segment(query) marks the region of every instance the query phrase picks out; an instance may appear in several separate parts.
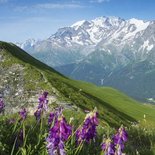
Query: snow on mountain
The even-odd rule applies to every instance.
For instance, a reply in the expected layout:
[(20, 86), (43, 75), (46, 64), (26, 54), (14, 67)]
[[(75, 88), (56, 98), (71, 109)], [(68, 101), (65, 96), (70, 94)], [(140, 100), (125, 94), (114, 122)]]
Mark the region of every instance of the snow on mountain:
[(75, 23), (69, 27), (60, 28), (55, 34), (53, 34), (48, 38), (42, 41), (28, 40), (24, 43), (20, 44), (16, 44), (27, 51), (35, 57), (58, 70), (63, 74), (71, 77), (75, 79), (87, 81), (92, 82), (98, 85), (105, 85), (114, 87), (121, 90), (125, 92), (129, 95), (136, 98), (149, 98), (154, 97), (154, 92), (155, 83), (154, 85), (155, 71), (155, 21), (145, 21), (133, 18), (127, 20), (117, 17), (105, 17), (103, 16), (89, 21), (85, 20), (79, 21)]
[(15, 44), (19, 46), (23, 49), (24, 49), (28, 47), (33, 47), (35, 45), (36, 41), (35, 39), (29, 39), (27, 40), (23, 43), (17, 43)]
[(149, 21), (147, 22), (142, 21), (144, 20), (140, 20), (133, 18), (129, 20), (128, 19), (128, 23), (131, 25), (134, 25), (135, 26), (135, 30), (134, 28), (129, 30), (130, 32), (123, 38), (125, 39), (129, 39), (127, 38), (133, 37), (139, 32), (144, 30), (149, 26), (150, 22)]
[[(151, 37), (153, 37), (150, 31), (153, 31), (155, 28), (154, 21), (145, 21), (133, 18), (128, 20), (123, 19), (118, 17), (105, 17), (103, 16), (89, 21), (85, 20), (79, 21), (75, 23), (69, 27), (60, 28), (56, 33), (52, 35), (47, 39), (40, 41), (36, 41), (32, 39), (28, 40), (21, 44), (18, 43), (17, 45), (24, 49), (33, 54), (38, 58), (46, 63), (51, 65), (51, 62), (49, 63), (51, 57), (52, 62), (52, 66), (63, 65), (76, 62), (82, 59), (86, 56), (92, 52), (96, 50), (100, 50), (104, 49), (104, 51), (113, 54), (118, 54), (122, 53), (124, 58), (124, 53), (127, 55), (133, 55), (133, 57), (137, 57), (136, 54), (138, 52), (144, 55), (150, 51), (154, 48), (155, 40), (151, 39), (145, 32), (149, 31)], [(130, 53), (127, 54), (126, 49), (130, 49)], [(52, 58), (56, 58), (53, 60)]]
[(83, 21), (79, 21), (75, 23), (72, 25), (70, 26), (72, 27), (76, 27), (77, 29), (84, 24), (85, 21), (86, 23), (86, 20), (81, 20)]
[(149, 51), (155, 46), (152, 44), (150, 45), (148, 40), (143, 42), (145, 43), (142, 45), (143, 51), (145, 48), (148, 52)]

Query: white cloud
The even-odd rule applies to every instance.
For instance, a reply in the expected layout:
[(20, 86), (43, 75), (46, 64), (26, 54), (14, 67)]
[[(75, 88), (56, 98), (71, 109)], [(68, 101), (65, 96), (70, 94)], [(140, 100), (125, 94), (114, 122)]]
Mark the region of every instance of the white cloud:
[(90, 3), (98, 3), (109, 2), (111, 0), (90, 0)]
[(36, 8), (47, 9), (67, 9), (65, 8), (70, 9), (71, 9), (74, 8), (72, 9), (77, 8), (81, 8), (85, 7), (79, 4), (70, 3), (72, 4), (66, 4), (52, 3), (42, 3), (44, 4), (39, 4), (35, 5)]
[(39, 4), (38, 4), (30, 6), (17, 6), (13, 9), (16, 11), (19, 11), (20, 12), (28, 10), (32, 12), (37, 11), (37, 9), (46, 9), (44, 10), (49, 9), (74, 9), (79, 8), (83, 8), (87, 7), (78, 3), (66, 3), (64, 4), (60, 3), (62, 4), (58, 3), (41, 3)]

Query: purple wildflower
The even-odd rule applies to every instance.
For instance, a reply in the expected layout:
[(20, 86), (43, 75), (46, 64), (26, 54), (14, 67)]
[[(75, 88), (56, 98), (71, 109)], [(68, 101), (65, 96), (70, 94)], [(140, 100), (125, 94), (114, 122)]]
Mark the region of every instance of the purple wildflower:
[(128, 139), (128, 135), (124, 127), (122, 126), (121, 126), (116, 134), (113, 139), (114, 141), (115, 146), (117, 155), (121, 155), (124, 148), (124, 144), (127, 140)]
[(25, 108), (23, 108), (23, 110), (22, 108), (20, 112), (19, 110), (19, 114), (22, 120), (25, 120), (27, 116), (27, 112)]
[(95, 111), (88, 113), (86, 116), (82, 127), (76, 131), (76, 139), (77, 143), (81, 143), (79, 142), (84, 141), (88, 142), (92, 139), (95, 138), (96, 134), (97, 134), (96, 127), (97, 127), (99, 122), (98, 121), (98, 117), (97, 119), (98, 113)]
[(47, 98), (48, 92), (44, 92), (39, 98), (39, 102), (38, 109), (44, 109), (46, 112), (47, 108), (48, 101)]
[(5, 105), (3, 100), (4, 99), (0, 98), (0, 113), (4, 111), (4, 109)]
[(48, 120), (48, 124), (50, 127), (54, 120), (54, 123), (57, 121), (60, 116), (62, 116), (62, 111), (63, 111), (62, 107), (57, 108), (53, 113), (52, 111), (50, 114)]
[(50, 126), (52, 123), (54, 119), (55, 115), (55, 113), (51, 112), (48, 119), (48, 125)]
[(110, 138), (108, 138), (108, 139), (104, 141), (101, 145), (102, 149), (105, 153), (105, 155), (114, 155), (115, 154), (114, 147), (114, 146)]
[(39, 121), (41, 117), (41, 113), (42, 113), (41, 109), (37, 109), (34, 114), (34, 116), (35, 116), (37, 121)]
[(112, 139), (112, 140), (108, 138), (108, 139), (104, 141), (101, 145), (102, 145), (102, 149), (105, 153), (105, 155), (122, 155), (122, 152), (124, 148), (124, 144), (127, 140), (128, 139), (128, 135), (123, 126), (121, 126), (118, 131)]
[(55, 120), (56, 120), (60, 117), (62, 116), (63, 108), (61, 107), (57, 108), (56, 107), (55, 116)]
[(128, 135), (124, 127), (122, 125), (118, 130), (118, 131), (114, 137), (114, 143), (116, 144), (124, 142), (126, 142), (128, 138)]
[(46, 140), (48, 144), (47, 147), (49, 155), (53, 155), (54, 153), (62, 155), (65, 155), (66, 154), (64, 146), (64, 142), (68, 139), (72, 132), (72, 128), (69, 124), (68, 125), (66, 120), (63, 116), (57, 120), (56, 121), (53, 127), (50, 129), (49, 134)]
[(122, 151), (124, 147), (124, 144), (122, 149), (122, 145), (118, 144), (115, 146), (116, 151), (115, 149), (115, 154), (118, 155), (122, 155)]
[(48, 92), (44, 92), (39, 98), (38, 101), (39, 99), (39, 103), (37, 109), (34, 114), (34, 116), (37, 118), (35, 119), (39, 121), (41, 117), (41, 115), (43, 111), (47, 111), (48, 106), (48, 102), (47, 98)]

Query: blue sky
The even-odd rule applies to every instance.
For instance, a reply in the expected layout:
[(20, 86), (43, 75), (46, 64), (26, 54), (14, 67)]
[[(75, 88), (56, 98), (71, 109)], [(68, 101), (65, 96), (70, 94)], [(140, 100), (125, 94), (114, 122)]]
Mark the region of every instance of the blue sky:
[(155, 20), (155, 0), (0, 0), (0, 40), (15, 42), (22, 42), (29, 38), (42, 39), (48, 38), (52, 34), (59, 28), (62, 27), (69, 26), (75, 22), (79, 20), (84, 20), (82, 19), (90, 20), (100, 16), (118, 16), (125, 19), (133, 18), (137, 18), (147, 20)]

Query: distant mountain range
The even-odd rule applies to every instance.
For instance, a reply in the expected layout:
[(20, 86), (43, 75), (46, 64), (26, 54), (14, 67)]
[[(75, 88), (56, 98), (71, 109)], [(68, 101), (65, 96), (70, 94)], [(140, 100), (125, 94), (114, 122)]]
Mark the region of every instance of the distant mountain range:
[(67, 114), (68, 118), (73, 117), (78, 121), (85, 116), (86, 112), (92, 110), (96, 107), (99, 113), (99, 117), (102, 122), (106, 122), (110, 125), (114, 127), (119, 126), (123, 124), (127, 126), (128, 125), (134, 122), (140, 121), (143, 122), (143, 115), (146, 114), (147, 116), (147, 123), (151, 124), (155, 122), (154, 108), (145, 104), (139, 103), (126, 95), (115, 89), (107, 87), (98, 87), (90, 83), (82, 82), (69, 79), (59, 73), (50, 67), (39, 61), (35, 59), (24, 51), (12, 43), (0, 42), (0, 95), (4, 99), (5, 103), (5, 114), (9, 114), (17, 112), (23, 107), (27, 109), (30, 115), (33, 115), (35, 110), (37, 109), (38, 101), (38, 96), (41, 92), (45, 90), (49, 92), (48, 99), (48, 111), (49, 113), (52, 109), (60, 106), (64, 108), (64, 112)]
[(155, 81), (154, 83), (155, 75), (155, 21), (146, 21), (135, 19), (131, 19), (127, 20), (116, 17), (100, 17), (90, 21), (83, 20), (76, 23), (69, 27), (58, 29), (58, 31), (47, 39), (42, 41), (28, 40), (24, 43), (17, 43), (18, 47), (19, 46), (40, 60), (53, 67), (62, 73), (66, 75), (75, 79), (88, 81), (100, 85), (112, 86), (125, 92), (129, 95), (137, 99), (145, 101), (149, 98), (155, 98)]

